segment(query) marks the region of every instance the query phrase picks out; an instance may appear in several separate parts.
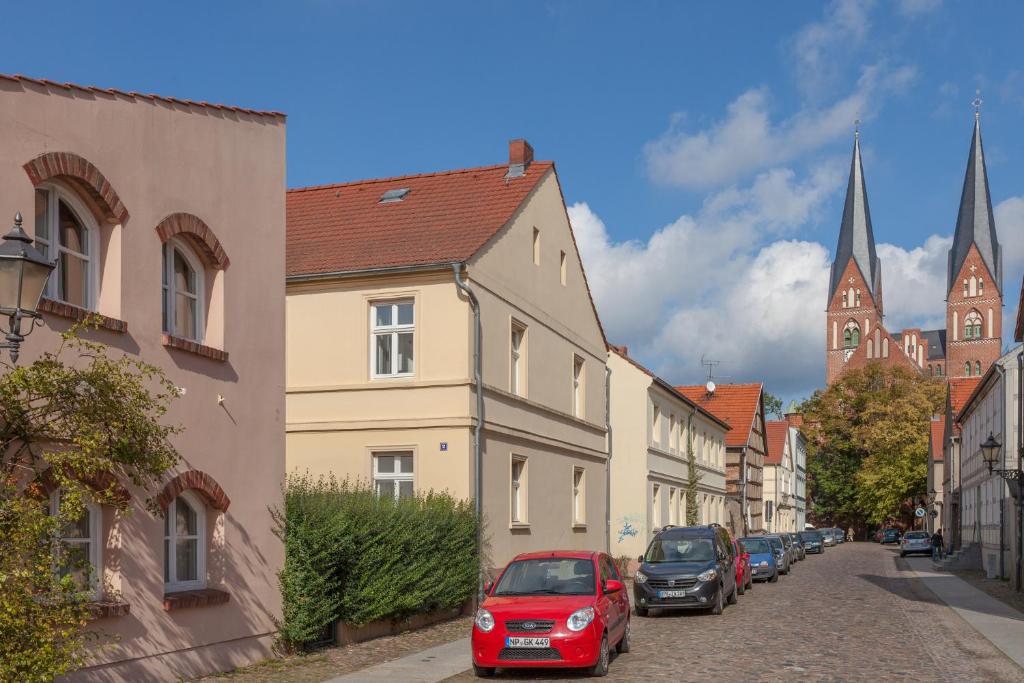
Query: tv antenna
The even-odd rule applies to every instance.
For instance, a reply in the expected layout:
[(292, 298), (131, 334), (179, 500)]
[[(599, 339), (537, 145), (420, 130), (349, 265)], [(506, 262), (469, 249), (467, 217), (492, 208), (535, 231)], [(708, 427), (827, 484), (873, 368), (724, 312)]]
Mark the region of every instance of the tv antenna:
[(707, 367), (708, 376), (707, 377), (706, 389), (708, 394), (714, 393), (716, 386), (713, 380), (714, 368), (721, 364), (721, 361), (715, 360), (709, 360), (705, 358), (704, 354), (702, 354), (700, 361), (702, 367)]

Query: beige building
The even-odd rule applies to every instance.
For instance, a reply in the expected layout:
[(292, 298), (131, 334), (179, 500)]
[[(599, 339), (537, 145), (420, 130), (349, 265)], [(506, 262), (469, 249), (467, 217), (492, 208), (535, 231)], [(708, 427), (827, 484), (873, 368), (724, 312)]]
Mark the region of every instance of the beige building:
[(930, 420), (927, 483), (928, 498), (927, 502), (928, 516), (926, 520), (926, 529), (932, 533), (941, 529), (947, 541), (946, 532), (942, 527), (944, 517), (943, 512), (945, 503), (944, 482), (945, 448), (945, 420), (943, 416), (937, 415)]
[(960, 412), (980, 381), (981, 377), (967, 377), (963, 378), (949, 378), (944, 421), (943, 460), (941, 489), (943, 493), (943, 505), (941, 511), (941, 526), (945, 542), (948, 548), (955, 550), (965, 547), (962, 510), (963, 506), (963, 478), (961, 438), (961, 426), (957, 418)]
[(725, 523), (725, 435), (728, 425), (693, 403), (669, 384), (630, 358), (626, 348), (612, 346), (608, 356), (610, 375), (609, 397), (612, 431), (611, 440), (611, 554), (635, 559), (644, 552), (653, 534), (666, 525), (687, 525), (686, 511), (689, 472), (687, 448), (692, 448), (699, 477), (696, 492), (699, 518), (695, 524)]
[[(287, 202), (287, 469), (371, 480), (382, 494), (401, 496), (415, 490), (446, 490), (464, 500), (475, 495), (475, 433), (482, 402), (481, 469), (487, 564), (498, 567), (520, 552), (550, 548), (603, 549), (606, 541), (606, 347), (571, 230), (553, 162), (534, 161), (531, 147), (523, 140), (511, 142), (509, 163), (486, 167), (290, 190)], [(480, 316), (481, 383), (475, 381), (475, 310)]]
[(90, 311), (103, 315), (102, 328), (87, 336), (163, 369), (182, 393), (165, 420), (185, 427), (173, 442), (183, 459), (160, 490), (131, 493), (156, 496), (161, 514), (153, 514), (138, 501), (127, 515), (94, 504), (73, 542), (86, 551), (99, 576), (94, 588), (99, 616), (91, 625), (105, 645), (74, 678), (91, 681), (172, 681), (243, 665), (269, 655), (280, 605), (276, 574), (283, 562), (283, 546), (273, 533), (269, 507), (279, 505), (284, 464), (284, 312), (285, 120), (278, 114), (0, 75), (0, 215), (8, 221), (19, 210), (39, 248), (58, 261), (41, 306), (46, 323), (22, 344), (22, 364), (59, 345), (59, 333)]
[(766, 421), (766, 442), (767, 452), (764, 460), (763, 477), (764, 525), (765, 531), (769, 533), (803, 531), (798, 526), (798, 510), (796, 466), (797, 462), (798, 442), (800, 435), (799, 429), (784, 421)]

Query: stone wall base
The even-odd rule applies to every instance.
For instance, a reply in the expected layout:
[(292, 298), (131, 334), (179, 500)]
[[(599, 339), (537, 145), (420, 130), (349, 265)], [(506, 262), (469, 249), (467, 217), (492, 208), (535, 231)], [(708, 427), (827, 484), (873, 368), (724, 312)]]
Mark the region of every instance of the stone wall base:
[(375, 621), (358, 627), (338, 622), (336, 632), (336, 644), (343, 645), (361, 642), (385, 636), (394, 635), (407, 631), (416, 630), (470, 613), (472, 606), (471, 602), (461, 608), (457, 608), (416, 615), (408, 619), (397, 620), (387, 619)]

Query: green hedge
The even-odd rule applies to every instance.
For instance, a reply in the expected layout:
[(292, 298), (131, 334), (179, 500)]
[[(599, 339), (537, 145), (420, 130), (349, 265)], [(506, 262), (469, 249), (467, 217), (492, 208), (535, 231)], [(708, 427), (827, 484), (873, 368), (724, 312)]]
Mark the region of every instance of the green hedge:
[(333, 477), (314, 479), (308, 475), (290, 475), (286, 481), (284, 508), (274, 511), (276, 530), (285, 542), (285, 564), (279, 576), (283, 599), (283, 615), (279, 636), (288, 647), (302, 647), (322, 639), (327, 626), (337, 620), (358, 626), (384, 618), (400, 619), (423, 613), (462, 606), (475, 592), (477, 576), (476, 520), (472, 503), (430, 491), (397, 501), (389, 497), (377, 497), (368, 482), (339, 481)]

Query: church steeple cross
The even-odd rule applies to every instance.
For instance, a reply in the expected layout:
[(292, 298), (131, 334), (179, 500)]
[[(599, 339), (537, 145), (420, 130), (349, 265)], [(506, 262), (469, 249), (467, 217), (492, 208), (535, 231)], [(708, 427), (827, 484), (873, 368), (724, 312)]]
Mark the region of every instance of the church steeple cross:
[(974, 106), (976, 119), (980, 118), (980, 111), (983, 101), (980, 95), (980, 89), (976, 89), (976, 95), (975, 99), (970, 103)]

